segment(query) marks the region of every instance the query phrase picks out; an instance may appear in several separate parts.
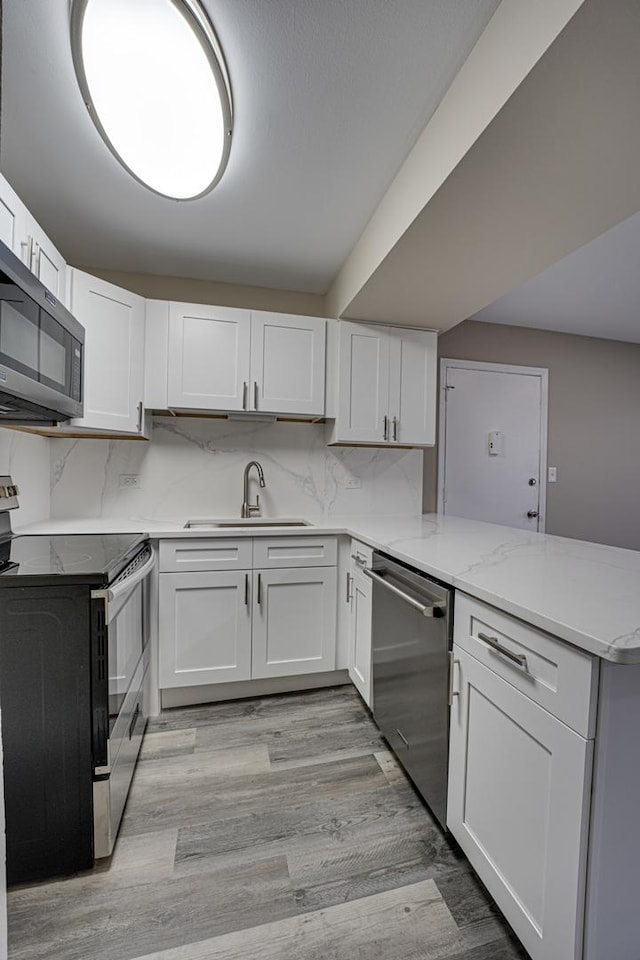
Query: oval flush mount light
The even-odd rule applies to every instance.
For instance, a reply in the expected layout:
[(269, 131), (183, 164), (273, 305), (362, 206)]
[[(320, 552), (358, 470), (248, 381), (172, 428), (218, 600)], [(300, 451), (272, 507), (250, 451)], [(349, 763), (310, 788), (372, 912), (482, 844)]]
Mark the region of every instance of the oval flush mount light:
[(218, 40), (208, 17), (198, 0), (72, 0), (70, 25), (73, 62), (83, 98), (94, 123), (110, 150), (133, 177), (156, 193), (177, 200), (195, 199), (209, 192), (223, 175), (230, 151), (233, 120), (231, 92), (227, 70)]

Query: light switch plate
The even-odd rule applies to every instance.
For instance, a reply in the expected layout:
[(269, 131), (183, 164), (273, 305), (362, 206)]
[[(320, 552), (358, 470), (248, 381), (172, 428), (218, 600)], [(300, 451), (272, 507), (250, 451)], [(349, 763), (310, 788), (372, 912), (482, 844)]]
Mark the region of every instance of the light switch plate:
[(548, 467), (548, 483), (555, 483), (557, 480), (557, 467)]
[(141, 480), (140, 475), (126, 474), (119, 474), (119, 488), (130, 489), (137, 489), (141, 488)]
[(344, 489), (361, 489), (361, 481), (359, 477), (351, 476), (344, 479), (342, 483)]

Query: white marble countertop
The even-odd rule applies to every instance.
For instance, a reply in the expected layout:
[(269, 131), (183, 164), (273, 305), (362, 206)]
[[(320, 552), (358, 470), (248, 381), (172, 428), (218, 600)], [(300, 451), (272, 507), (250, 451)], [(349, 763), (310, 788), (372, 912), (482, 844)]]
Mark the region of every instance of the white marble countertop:
[(28, 525), (16, 534), (126, 533), (143, 532), (154, 538), (333, 534), (349, 534), (458, 588), (600, 657), (619, 663), (640, 663), (640, 552), (536, 533), (486, 523), (432, 514), (419, 517), (385, 516), (337, 516), (327, 522), (315, 521), (307, 527), (184, 529), (184, 521), (110, 518), (56, 520)]

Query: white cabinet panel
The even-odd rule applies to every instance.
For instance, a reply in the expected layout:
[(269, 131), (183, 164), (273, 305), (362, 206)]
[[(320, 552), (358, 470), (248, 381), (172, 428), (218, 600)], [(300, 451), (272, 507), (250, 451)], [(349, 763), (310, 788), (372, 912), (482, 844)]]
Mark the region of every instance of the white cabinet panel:
[(220, 538), (212, 539), (191, 538), (185, 539), (161, 540), (159, 554), (159, 572), (185, 572), (227, 570), (246, 570), (252, 567), (253, 544), (251, 538), (237, 539), (228, 539)]
[(335, 666), (336, 628), (336, 569), (327, 567), (254, 571), (254, 599), (252, 677), (257, 678), (284, 676), (334, 670)]
[(0, 175), (0, 240), (8, 246), (16, 256), (26, 263), (27, 259), (27, 220), (28, 214), (25, 206), (5, 178)]
[(577, 960), (581, 957), (590, 781), (593, 742), (585, 740), (467, 653), (454, 644), (454, 703), (452, 711), (447, 825), (534, 960)]
[(40, 280), (62, 303), (66, 303), (66, 279), (67, 265), (64, 259), (48, 237), (32, 217), (27, 215), (27, 232), (31, 238), (31, 270)]
[(344, 322), (340, 324), (339, 339), (338, 407), (336, 420), (337, 442), (357, 442), (382, 443), (388, 435), (388, 418), (389, 362), (389, 342), (386, 328)]
[(70, 427), (142, 436), (143, 432), (144, 358), (144, 327), (145, 319), (144, 300), (137, 295), (73, 268), (71, 280), (71, 311), (85, 329), (84, 376), (84, 417), (71, 421)]
[(160, 574), (159, 625), (159, 679), (161, 688), (181, 687), (249, 679), (251, 675), (251, 631), (250, 574), (238, 571), (165, 574)]
[(350, 633), (349, 676), (367, 705), (373, 710), (372, 669), (372, 581), (362, 573), (354, 561), (350, 575)]
[(260, 411), (322, 417), (324, 413), (325, 397), (326, 321), (320, 318), (274, 314), (266, 312), (254, 312), (251, 316), (251, 377), (250, 408)]
[[(383, 326), (366, 325), (341, 321), (339, 325), (337, 359), (337, 403), (328, 405), (335, 418), (329, 442), (341, 444), (366, 444), (378, 446), (427, 446), (435, 443), (436, 366), (437, 362), (437, 336), (434, 332)], [(331, 369), (330, 383), (336, 379)]]
[(407, 445), (433, 445), (435, 441), (436, 374), (437, 368), (437, 336), (435, 332), (404, 329), (389, 327), (390, 345), (389, 414), (391, 419), (390, 436), (392, 441)]
[(337, 541), (335, 537), (302, 536), (295, 537), (255, 538), (254, 543), (254, 566), (261, 569), (274, 568), (329, 566), (335, 566), (337, 559)]
[(250, 373), (250, 311), (172, 302), (169, 307), (168, 402), (169, 406), (178, 409), (223, 410), (234, 411), (248, 409), (248, 396)]

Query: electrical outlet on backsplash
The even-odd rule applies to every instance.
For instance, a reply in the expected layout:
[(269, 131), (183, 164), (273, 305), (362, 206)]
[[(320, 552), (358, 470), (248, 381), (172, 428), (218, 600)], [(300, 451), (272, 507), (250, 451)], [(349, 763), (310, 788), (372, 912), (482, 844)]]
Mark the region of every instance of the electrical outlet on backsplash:
[[(266, 516), (286, 515), (320, 519), (347, 513), (421, 513), (422, 500), (422, 451), (325, 446), (325, 424), (233, 422), (208, 419), (155, 418), (151, 442), (79, 439), (51, 441), (51, 514), (52, 518), (108, 516), (178, 519), (188, 516), (239, 516), (242, 499), (242, 473), (248, 460), (259, 459), (264, 469), (266, 487), (261, 492), (262, 513)], [(137, 477), (137, 484), (120, 484), (121, 477)]]

